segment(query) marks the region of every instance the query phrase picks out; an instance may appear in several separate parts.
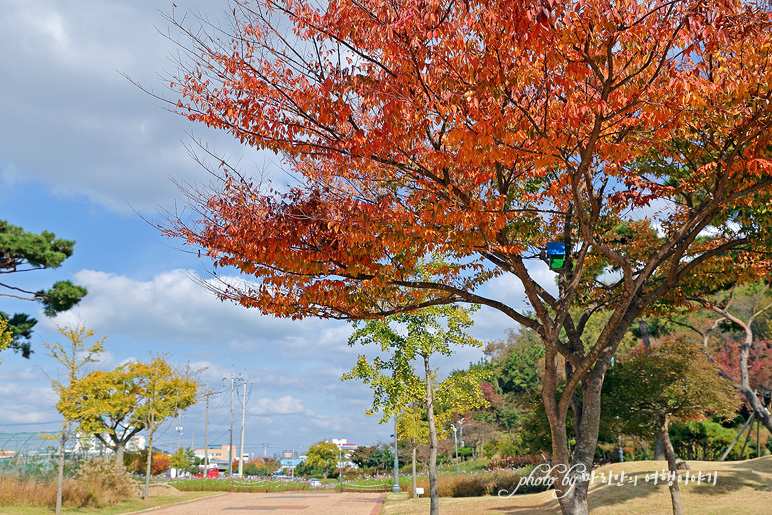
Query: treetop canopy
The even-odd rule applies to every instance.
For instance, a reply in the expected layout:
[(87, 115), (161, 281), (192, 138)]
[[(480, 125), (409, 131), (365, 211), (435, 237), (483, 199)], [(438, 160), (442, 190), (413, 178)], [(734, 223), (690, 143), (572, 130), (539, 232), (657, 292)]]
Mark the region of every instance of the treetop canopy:
[[(536, 1), (335, 1), (318, 7), (304, 1), (238, 0), (233, 3), (231, 29), (212, 30), (211, 38), (168, 18), (191, 38), (186, 62), (170, 84), (180, 95), (175, 109), (190, 119), (229, 132), (243, 144), (279, 153), (300, 184), (289, 188), (258, 184), (223, 167), (221, 189), (193, 198), (199, 216), (189, 221), (173, 220), (166, 232), (206, 251), (218, 266), (232, 266), (258, 279), (256, 286), (223, 286), (220, 296), (279, 316), (367, 318), (427, 305), (463, 302), (489, 305), (544, 335), (547, 313), (562, 321), (573, 302), (596, 309), (616, 302), (623, 290), (643, 308), (666, 295), (675, 301), (701, 280), (693, 277), (764, 273), (772, 223), (772, 140), (772, 31), (769, 12), (752, 2), (562, 0)], [(544, 247), (551, 241), (565, 242), (567, 252), (559, 296), (552, 295), (530, 275), (527, 260), (545, 260)], [(498, 274), (513, 274), (522, 281), (535, 318), (480, 293), (479, 287)], [(620, 279), (599, 283), (598, 277), (611, 268)]]

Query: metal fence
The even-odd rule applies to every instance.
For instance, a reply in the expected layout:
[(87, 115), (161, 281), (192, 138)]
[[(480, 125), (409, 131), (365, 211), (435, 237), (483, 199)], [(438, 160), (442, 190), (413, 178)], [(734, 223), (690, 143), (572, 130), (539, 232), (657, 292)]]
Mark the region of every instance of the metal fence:
[[(53, 432), (26, 432), (22, 433), (0, 433), (0, 475), (16, 475), (38, 477), (49, 477), (57, 475), (59, 455), (59, 433)], [(77, 443), (73, 438), (65, 447), (65, 475), (70, 476), (82, 461), (92, 459), (100, 454), (74, 451)]]

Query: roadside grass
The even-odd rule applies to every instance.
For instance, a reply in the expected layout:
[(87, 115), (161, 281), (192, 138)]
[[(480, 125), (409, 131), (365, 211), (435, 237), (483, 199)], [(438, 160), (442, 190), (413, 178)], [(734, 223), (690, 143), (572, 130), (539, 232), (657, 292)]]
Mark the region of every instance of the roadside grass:
[[(112, 505), (95, 508), (63, 508), (62, 513), (66, 515), (118, 515), (132, 513), (153, 508), (220, 495), (220, 492), (183, 492), (172, 496), (164, 496), (152, 497), (147, 501), (136, 499)], [(6, 515), (50, 515), (54, 513), (54, 509), (41, 506), (5, 506), (0, 506), (0, 514)]]
[[(690, 514), (707, 515), (766, 515), (772, 512), (772, 455), (760, 458), (738, 462), (708, 462), (690, 461), (691, 475), (717, 473), (715, 485), (711, 482), (680, 484), (685, 512)], [(596, 481), (590, 486), (589, 501), (591, 513), (598, 515), (647, 515), (672, 513), (668, 484), (658, 481), (657, 485), (644, 480), (646, 476), (662, 472), (665, 462), (638, 461), (606, 465), (596, 469)], [(558, 503), (553, 496), (553, 490), (540, 493), (517, 495), (506, 498), (490, 495), (479, 497), (456, 498), (440, 497), (440, 506), (442, 515), (535, 515), (559, 513)], [(429, 498), (410, 499), (408, 493), (388, 493), (381, 515), (423, 515), (429, 511)], [(624, 484), (618, 485), (621, 471), (625, 474)], [(634, 476), (638, 476), (637, 485), (627, 481)], [(601, 472), (607, 481), (601, 484)], [(609, 473), (614, 478), (609, 484)]]

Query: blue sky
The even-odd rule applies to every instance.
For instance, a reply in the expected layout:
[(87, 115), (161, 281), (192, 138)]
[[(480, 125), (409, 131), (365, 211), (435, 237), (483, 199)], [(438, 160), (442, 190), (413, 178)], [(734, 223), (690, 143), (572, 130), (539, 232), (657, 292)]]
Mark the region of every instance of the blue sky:
[[(150, 353), (168, 353), (170, 361), (204, 368), (202, 379), (211, 387), (222, 391), (231, 372), (245, 376), (250, 386), (247, 404), (247, 451), (262, 453), (264, 441), (269, 443), (269, 453), (301, 448), (324, 438), (343, 438), (366, 445), (387, 439), (392, 430), (364, 414), (372, 395), (364, 385), (339, 380), (340, 375), (352, 367), (358, 350), (345, 345), (351, 328), (347, 323), (323, 320), (287, 321), (260, 315), (257, 311), (219, 302), (190, 277), (206, 270), (208, 263), (179, 250), (136, 214), (150, 216), (185, 204), (171, 179), (205, 185), (208, 176), (185, 150), (191, 134), (240, 163), (242, 171), (269, 169), (272, 158), (241, 147), (224, 134), (214, 133), (169, 113), (121, 75), (125, 73), (146, 87), (163, 90), (165, 84), (157, 76), (172, 70), (168, 57), (174, 46), (156, 30), (167, 26), (159, 11), (171, 8), (171, 2), (99, 0), (0, 0), (0, 71), (0, 218), (35, 232), (46, 230), (76, 241), (75, 253), (59, 270), (32, 273), (11, 280), (42, 290), (61, 278), (86, 286), (90, 293), (77, 308), (53, 320), (44, 318), (37, 305), (0, 298), (0, 311), (33, 313), (39, 320), (33, 339), (34, 356), (28, 361), (7, 351), (0, 356), (0, 432), (55, 431), (60, 420), (48, 377), (56, 377), (56, 364), (45, 356), (44, 343), (58, 340), (57, 325), (81, 324), (108, 338), (100, 367), (110, 369), (132, 358), (147, 359)], [(227, 391), (211, 402), (209, 443), (227, 443), (228, 395)], [(501, 338), (512, 323), (502, 315), (484, 309), (478, 312), (474, 334), (482, 339)], [(203, 446), (204, 404), (192, 407), (182, 418), (184, 445)], [(522, 308), (522, 288), (515, 279), (500, 277), (487, 287), (494, 296)], [(444, 373), (481, 359), (480, 350), (466, 350), (435, 363)], [(222, 0), (175, 0), (178, 11), (199, 9), (214, 16), (227, 4)], [(177, 441), (173, 428), (160, 438), (164, 446)], [(553, 280), (546, 267), (538, 274), (548, 286)]]

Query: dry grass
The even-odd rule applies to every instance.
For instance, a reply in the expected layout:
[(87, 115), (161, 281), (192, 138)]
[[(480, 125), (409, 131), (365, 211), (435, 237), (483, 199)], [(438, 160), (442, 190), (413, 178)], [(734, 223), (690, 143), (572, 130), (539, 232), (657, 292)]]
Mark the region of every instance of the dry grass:
[[(135, 484), (125, 471), (116, 469), (113, 461), (97, 459), (83, 463), (77, 473), (77, 479), (67, 479), (63, 482), (62, 497), (62, 505), (68, 507), (95, 507), (99, 508), (120, 503), (135, 496)], [(56, 505), (57, 483), (55, 478), (40, 481), (30, 477), (2, 476), (0, 480), (0, 506), (41, 506), (51, 508)]]
[[(171, 505), (224, 494), (216, 492), (185, 492), (174, 496), (160, 496), (144, 501), (139, 498), (110, 506), (97, 508), (63, 508), (63, 515), (122, 515), (144, 511), (164, 506)], [(51, 508), (36, 506), (18, 506), (8, 507), (2, 506), (0, 510), (0, 514), (5, 515), (52, 515), (53, 511)]]
[[(695, 484), (681, 485), (682, 498), (687, 514), (714, 515), (764, 515), (772, 513), (772, 455), (748, 461), (723, 463), (713, 462), (689, 462), (693, 474), (718, 472), (716, 484)], [(597, 469), (596, 473), (619, 475), (623, 471), (627, 476), (638, 475), (638, 485), (626, 483), (622, 486), (594, 483), (590, 489), (589, 501), (592, 513), (598, 515), (647, 515), (672, 513), (667, 483), (655, 485), (642, 481), (646, 475), (661, 471), (666, 462), (640, 461), (608, 465)], [(440, 498), (441, 515), (539, 515), (559, 512), (557, 501), (553, 498), (552, 491), (535, 494), (519, 495), (503, 499), (493, 496), (466, 498)], [(410, 500), (407, 493), (397, 494), (387, 494), (387, 500), (381, 515), (423, 515), (429, 511), (427, 498)]]

